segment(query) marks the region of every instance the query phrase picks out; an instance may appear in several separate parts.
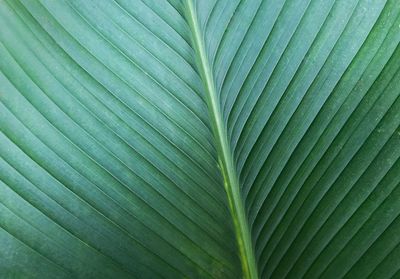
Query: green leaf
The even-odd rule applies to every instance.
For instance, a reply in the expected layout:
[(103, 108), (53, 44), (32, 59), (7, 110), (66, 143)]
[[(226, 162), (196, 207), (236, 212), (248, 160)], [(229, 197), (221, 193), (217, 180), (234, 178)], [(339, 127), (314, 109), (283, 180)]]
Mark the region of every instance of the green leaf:
[(110, 0), (1, 0), (0, 5), (0, 278), (393, 278), (400, 278), (400, 6), (398, 0)]

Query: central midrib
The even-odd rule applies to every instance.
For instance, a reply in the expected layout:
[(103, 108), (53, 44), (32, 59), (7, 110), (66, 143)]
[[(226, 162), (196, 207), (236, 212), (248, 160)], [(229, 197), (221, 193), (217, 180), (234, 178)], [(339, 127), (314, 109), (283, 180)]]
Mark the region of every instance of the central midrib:
[(187, 20), (192, 33), (193, 45), (196, 55), (198, 69), (205, 87), (206, 98), (212, 130), (218, 155), (218, 159), (221, 171), (224, 181), (224, 185), (234, 226), (243, 272), (243, 277), (254, 279), (258, 278), (257, 270), (249, 228), (241, 196), (239, 185), (238, 175), (234, 164), (230, 146), (227, 135), (227, 129), (223, 120), (213, 76), (206, 53), (204, 42), (200, 29), (194, 4), (192, 0), (185, 0), (187, 16)]

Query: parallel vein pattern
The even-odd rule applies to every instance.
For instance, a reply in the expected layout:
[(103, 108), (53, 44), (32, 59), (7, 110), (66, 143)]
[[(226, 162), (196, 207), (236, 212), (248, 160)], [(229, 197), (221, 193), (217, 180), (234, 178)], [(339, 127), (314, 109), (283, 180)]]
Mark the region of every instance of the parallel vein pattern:
[[(398, 0), (33, 0), (1, 0), (0, 10), (0, 278), (244, 278), (400, 278), (400, 4)], [(199, 45), (202, 53), (199, 64)]]
[(165, 1), (161, 7), (138, 1), (20, 1), (2, 1), (1, 6), (0, 26), (9, 26), (0, 33), (1, 151), (1, 195), (1, 260), (13, 264), (1, 271), (1, 277), (21, 276), (34, 268), (36, 278), (122, 278), (235, 277), (240, 269), (229, 213), (211, 135), (201, 80), (195, 69), (193, 50), (189, 47), (188, 26), (179, 11)]
[(262, 278), (365, 278), (369, 277), (388, 278), (395, 276), (400, 263), (395, 257), (398, 252), (399, 239), (393, 235), (400, 230), (396, 223), (399, 213), (397, 196), (394, 192), (400, 180), (398, 164), (400, 154), (399, 113), (399, 98), (400, 92), (399, 75), (400, 5), (398, 1), (333, 1), (317, 0), (303, 1), (254, 0), (250, 1), (213, 1), (214, 4), (199, 2), (199, 9), (209, 6), (211, 10), (203, 17), (209, 56), (212, 65), (235, 160), (252, 234), (259, 271)]

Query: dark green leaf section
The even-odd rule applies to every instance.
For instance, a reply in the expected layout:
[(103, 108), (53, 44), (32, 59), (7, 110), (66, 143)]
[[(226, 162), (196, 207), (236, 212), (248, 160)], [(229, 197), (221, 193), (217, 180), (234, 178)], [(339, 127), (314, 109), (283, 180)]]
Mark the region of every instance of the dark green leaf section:
[(215, 1), (213, 5), (205, 1), (199, 2), (200, 9), (211, 9), (202, 16), (208, 50), (235, 160), (250, 225), (261, 278), (368, 278), (389, 278), (395, 275), (400, 266), (399, 253), (399, 199), (396, 191), (400, 180), (399, 158), (400, 154), (400, 75), (400, 6), (399, 1), (340, 0), (336, 1), (314, 0), (299, 1), (256, 0), (252, 1)]
[[(243, 236), (234, 226), (235, 218), (229, 211), (229, 200), (218, 164), (221, 153), (210, 116), (206, 82), (196, 60), (197, 55), (183, 0), (166, 0), (1, 0), (0, 10), (0, 278), (242, 278), (243, 253), (236, 243)], [(226, 134), (225, 153), (233, 159), (229, 172), (238, 181), (234, 189), (244, 207), (260, 278), (400, 278), (400, 2), (396, 0), (193, 0), (204, 57), (209, 72), (222, 129)]]

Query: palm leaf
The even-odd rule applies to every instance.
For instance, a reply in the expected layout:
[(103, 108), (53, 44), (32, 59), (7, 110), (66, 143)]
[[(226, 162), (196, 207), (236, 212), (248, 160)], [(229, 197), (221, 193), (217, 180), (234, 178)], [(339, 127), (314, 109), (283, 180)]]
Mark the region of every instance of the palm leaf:
[(398, 0), (234, 0), (114, 0), (87, 1), (77, 0), (2, 0), (0, 7), (0, 278), (400, 278), (400, 97), (400, 5)]

